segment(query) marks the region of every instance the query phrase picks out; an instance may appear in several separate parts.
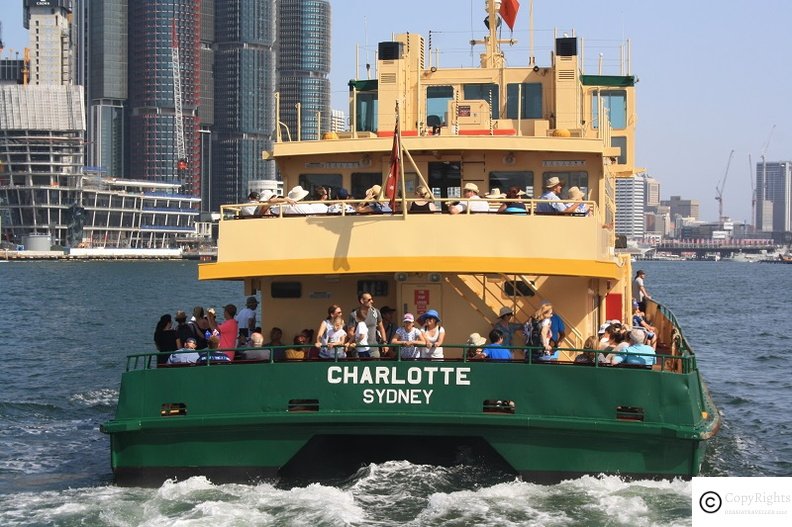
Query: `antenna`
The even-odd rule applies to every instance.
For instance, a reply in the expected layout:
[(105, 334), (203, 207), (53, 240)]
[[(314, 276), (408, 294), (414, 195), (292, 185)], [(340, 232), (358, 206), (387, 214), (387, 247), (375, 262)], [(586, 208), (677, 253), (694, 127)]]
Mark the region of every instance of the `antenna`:
[(723, 177), (719, 185), (716, 185), (716, 198), (715, 198), (718, 203), (719, 217), (719, 222), (723, 223), (725, 219), (723, 213), (723, 193), (730, 165), (734, 154), (734, 150), (732, 149), (729, 156), (725, 172)]

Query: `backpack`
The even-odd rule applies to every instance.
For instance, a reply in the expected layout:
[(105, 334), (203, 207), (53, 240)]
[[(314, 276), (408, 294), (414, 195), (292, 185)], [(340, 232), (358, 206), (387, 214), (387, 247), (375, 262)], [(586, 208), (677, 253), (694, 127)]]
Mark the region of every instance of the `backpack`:
[(190, 322), (188, 325), (193, 337), (196, 339), (196, 349), (204, 349), (208, 347), (208, 342), (203, 331), (199, 328), (196, 322)]
[(542, 331), (542, 327), (541, 320), (537, 320), (532, 317), (525, 325), (524, 331), (526, 338), (526, 346), (533, 348), (544, 348), (541, 337)]

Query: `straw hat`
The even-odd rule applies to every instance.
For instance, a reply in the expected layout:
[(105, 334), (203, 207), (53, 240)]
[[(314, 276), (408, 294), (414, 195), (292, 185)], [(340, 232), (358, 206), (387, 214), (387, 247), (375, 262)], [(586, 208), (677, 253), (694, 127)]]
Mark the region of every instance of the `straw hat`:
[(503, 199), (507, 197), (506, 194), (502, 193), (498, 187), (496, 187), (491, 189), (490, 193), (485, 194), (485, 197), (489, 199)]
[(545, 188), (550, 188), (554, 187), (558, 185), (562, 185), (562, 184), (559, 178), (555, 176), (553, 176), (547, 180), (545, 184)]
[(469, 190), (474, 192), (477, 194), (479, 193), (479, 189), (477, 185), (474, 183), (469, 183), (471, 182), (464, 184), (463, 190)]
[(300, 186), (296, 186), (290, 190), (287, 196), (291, 199), (295, 201), (299, 201), (305, 198), (309, 193), (308, 191), (304, 189)]
[(568, 188), (567, 194), (569, 198), (569, 199), (576, 200), (580, 200), (584, 199), (584, 195), (580, 188), (576, 186), (575, 186)]
[(479, 333), (472, 333), (467, 340), (467, 344), (475, 346), (481, 346), (485, 344), (486, 343), (486, 339), (482, 337)]
[(381, 193), (382, 187), (376, 184), (367, 190), (365, 195), (366, 199), (377, 198), (378, 198)]

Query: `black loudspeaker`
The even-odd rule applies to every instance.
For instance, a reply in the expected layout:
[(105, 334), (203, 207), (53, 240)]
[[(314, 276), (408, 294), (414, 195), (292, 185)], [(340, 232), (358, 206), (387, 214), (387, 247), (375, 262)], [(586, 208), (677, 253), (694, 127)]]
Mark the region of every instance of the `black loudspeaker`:
[(387, 42), (380, 42), (378, 45), (378, 60), (397, 60), (401, 58), (402, 54), (402, 50), (403, 44), (400, 42), (394, 42), (391, 41)]
[(556, 54), (559, 56), (577, 56), (577, 37), (564, 37), (562, 38), (556, 38)]

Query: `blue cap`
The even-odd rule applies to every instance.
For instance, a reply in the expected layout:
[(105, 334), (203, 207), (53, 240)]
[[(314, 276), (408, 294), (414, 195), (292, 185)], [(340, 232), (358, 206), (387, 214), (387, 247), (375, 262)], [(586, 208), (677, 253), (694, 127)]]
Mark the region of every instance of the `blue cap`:
[(418, 318), (418, 323), (422, 323), (428, 318), (435, 318), (440, 323), (441, 319), (438, 312), (437, 311), (433, 309), (429, 309)]
[(337, 195), (338, 199), (348, 199), (349, 197), (349, 193), (346, 189), (342, 188), (341, 188), (337, 191)]

